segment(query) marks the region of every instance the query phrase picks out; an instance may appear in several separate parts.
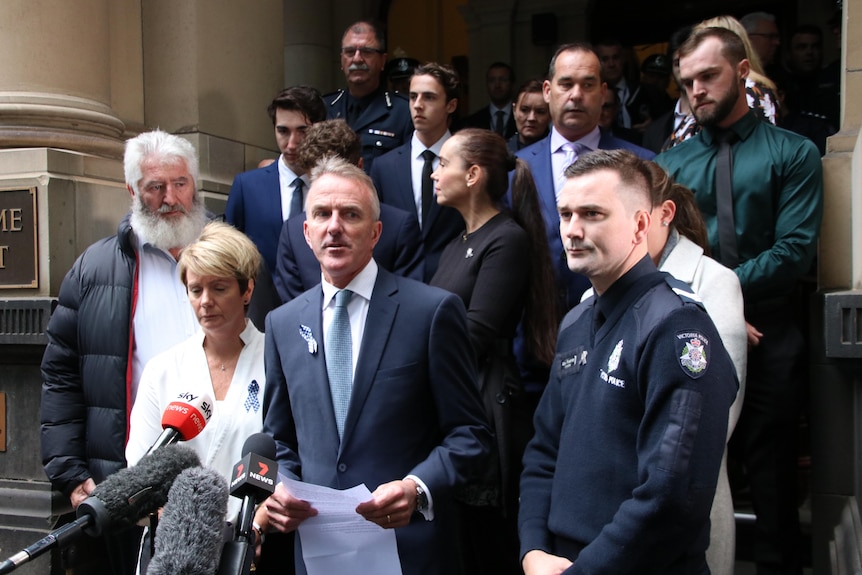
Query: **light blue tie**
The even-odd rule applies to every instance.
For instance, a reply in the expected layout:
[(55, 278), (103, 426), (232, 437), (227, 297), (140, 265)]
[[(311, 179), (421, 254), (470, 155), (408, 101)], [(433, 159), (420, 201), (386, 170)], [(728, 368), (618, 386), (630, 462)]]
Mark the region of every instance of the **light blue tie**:
[(343, 437), (344, 425), (349, 405), (352, 386), (352, 341), (350, 321), (347, 306), (353, 294), (351, 290), (341, 290), (335, 293), (335, 308), (333, 318), (326, 335), (325, 345), (327, 369), (334, 412), (339, 437)]
[(292, 182), (293, 191), (291, 197), (289, 216), (289, 218), (303, 212), (303, 193), (304, 181), (298, 177)]

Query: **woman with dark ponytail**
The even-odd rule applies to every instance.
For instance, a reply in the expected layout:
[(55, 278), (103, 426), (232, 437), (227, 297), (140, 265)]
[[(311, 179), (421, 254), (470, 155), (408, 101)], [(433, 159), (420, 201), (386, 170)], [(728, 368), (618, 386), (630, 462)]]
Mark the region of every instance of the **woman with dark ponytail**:
[[(552, 268), (546, 245), (544, 224), (532, 175), (527, 164), (511, 155), (503, 138), (489, 130), (467, 129), (457, 132), (442, 147), (439, 167), (433, 174), (438, 203), (459, 210), (467, 228), (444, 249), (437, 272), (429, 283), (453, 292), (462, 299), (467, 309), (469, 334), (478, 361), (480, 388), (488, 418), (496, 435), (496, 449), (486, 471), (458, 494), (462, 514), (461, 555), (463, 573), (520, 573), (517, 527), (518, 482), (524, 448), (532, 433), (532, 402), (525, 399), (513, 351), (513, 339), (521, 322), (528, 353), (549, 365), (553, 358), (558, 320)], [(509, 186), (509, 172), (514, 170), (511, 211), (502, 202)]]

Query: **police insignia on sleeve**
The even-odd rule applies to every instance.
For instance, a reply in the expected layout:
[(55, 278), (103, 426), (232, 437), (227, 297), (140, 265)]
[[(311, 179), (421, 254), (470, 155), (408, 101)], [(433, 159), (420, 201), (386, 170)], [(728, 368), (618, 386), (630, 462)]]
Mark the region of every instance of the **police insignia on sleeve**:
[(709, 356), (709, 340), (703, 334), (696, 332), (681, 332), (676, 335), (676, 344), (680, 365), (684, 372), (689, 376), (696, 379), (705, 374), (708, 366)]

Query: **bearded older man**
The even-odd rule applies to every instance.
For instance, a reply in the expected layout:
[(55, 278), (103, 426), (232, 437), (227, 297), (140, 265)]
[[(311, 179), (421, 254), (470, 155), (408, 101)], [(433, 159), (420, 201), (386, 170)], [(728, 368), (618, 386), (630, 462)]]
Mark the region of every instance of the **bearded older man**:
[[(193, 335), (198, 326), (175, 266), (181, 250), (197, 238), (208, 218), (195, 187), (198, 181), (198, 159), (190, 142), (158, 130), (141, 134), (127, 142), (124, 161), (125, 181), (132, 200), (131, 210), (121, 222), (116, 235), (97, 242), (85, 250), (61, 283), (58, 305), (47, 326), (48, 344), (42, 360), (41, 445), (43, 465), (53, 487), (69, 497), (73, 509), (86, 499), (98, 483), (126, 465), (124, 454), (129, 413), (133, 404), (141, 371), (150, 358)], [(136, 542), (128, 535), (121, 542), (111, 533), (106, 552), (91, 551), (80, 555), (94, 554), (106, 572), (127, 573), (134, 571)]]

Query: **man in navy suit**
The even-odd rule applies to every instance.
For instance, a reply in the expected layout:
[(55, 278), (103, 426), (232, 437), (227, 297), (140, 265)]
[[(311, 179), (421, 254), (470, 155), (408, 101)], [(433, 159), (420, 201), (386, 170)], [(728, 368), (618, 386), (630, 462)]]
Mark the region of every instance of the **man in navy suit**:
[[(361, 169), (339, 158), (328, 158), (313, 170), (304, 235), (320, 261), (323, 283), (275, 310), (267, 318), (265, 358), (267, 377), (264, 400), (264, 430), (275, 438), (280, 473), (306, 482), (345, 490), (362, 482), (373, 490), (372, 498), (356, 507), (357, 514), (384, 528), (395, 529), (399, 555), (404, 575), (448, 575), (455, 572), (453, 492), (484, 464), (491, 440), (476, 386), (476, 366), (467, 333), (466, 312), (460, 300), (452, 294), (379, 269), (371, 254), (380, 236), (379, 204), (372, 182)], [(263, 511), (264, 529), (292, 532), (317, 511), (308, 502), (297, 499), (280, 483)], [(301, 553), (297, 553), (297, 573), (305, 572)]]
[(511, 66), (503, 62), (494, 62), (489, 66), (486, 78), (487, 91), (490, 101), (489, 105), (478, 110), (463, 120), (461, 128), (470, 127), (485, 129), (489, 129), (496, 132), (508, 140), (516, 133), (516, 124), (513, 112), (512, 94), (514, 86), (514, 73)]
[(607, 88), (601, 77), (601, 64), (595, 52), (586, 44), (567, 44), (560, 47), (553, 56), (549, 68), (548, 78), (543, 85), (544, 100), (549, 104), (552, 121), (551, 133), (547, 137), (515, 154), (529, 163), (538, 191), (552, 258), (560, 290), (561, 303), (566, 311), (579, 302), (582, 294), (590, 285), (585, 276), (570, 271), (566, 263), (559, 231), (559, 220), (557, 205), (560, 190), (565, 182), (564, 171), (580, 155), (595, 149), (627, 149), (644, 159), (652, 159), (653, 153), (601, 130), (598, 125)]
[(451, 136), (449, 129), (452, 115), (458, 108), (459, 79), (456, 71), (450, 67), (434, 63), (428, 63), (417, 68), (411, 80), (409, 94), (410, 110), (415, 130), (409, 142), (377, 159), (370, 173), (378, 192), (381, 203), (392, 205), (415, 215), (420, 223), (425, 252), (424, 269), (424, 280), (429, 281), (434, 274), (443, 248), (458, 234), (463, 232), (465, 227), (463, 219), (455, 209), (438, 205), (430, 176), (439, 164), (439, 154), (444, 142)]
[[(423, 259), (422, 241), (416, 216), (384, 203), (381, 207), (380, 220), (383, 227), (380, 239), (373, 249), (374, 260), (382, 267), (396, 274), (422, 281)], [(320, 266), (304, 235), (305, 212), (285, 221), (280, 235), (274, 281), (282, 302), (287, 302), (320, 283)], [(298, 150), (299, 163), (309, 172), (323, 156), (338, 156), (361, 168), (363, 161), (361, 155), (362, 147), (360, 137), (341, 118), (322, 122), (309, 127), (304, 140)]]
[(258, 248), (269, 270), (275, 270), (277, 245), (283, 222), (290, 216), (303, 212), (303, 200), (308, 187), (308, 178), (297, 162), (297, 147), (304, 138), (308, 126), (325, 119), (326, 112), (319, 93), (313, 88), (302, 86), (294, 86), (279, 93), (267, 109), (274, 126), (276, 141), (281, 153), (278, 161), (265, 167), (245, 172), (236, 176), (230, 191), (225, 211), (225, 220), (248, 235)]
[(386, 64), (386, 46), (383, 31), (377, 23), (369, 21), (361, 21), (350, 25), (344, 33), (340, 50), (341, 66), (347, 80), (347, 90), (339, 90), (325, 96), (327, 119), (342, 118), (361, 136), (363, 148), (364, 170), (369, 173), (376, 158), (408, 141), (413, 128), (406, 98), (400, 93), (386, 91), (380, 80)]

